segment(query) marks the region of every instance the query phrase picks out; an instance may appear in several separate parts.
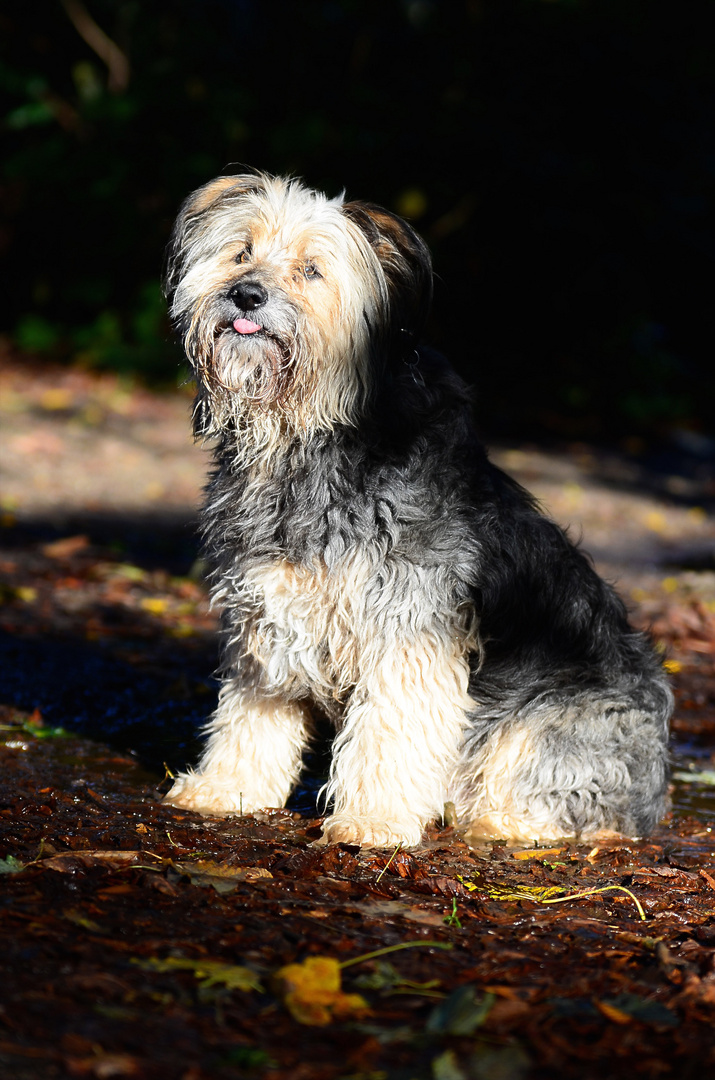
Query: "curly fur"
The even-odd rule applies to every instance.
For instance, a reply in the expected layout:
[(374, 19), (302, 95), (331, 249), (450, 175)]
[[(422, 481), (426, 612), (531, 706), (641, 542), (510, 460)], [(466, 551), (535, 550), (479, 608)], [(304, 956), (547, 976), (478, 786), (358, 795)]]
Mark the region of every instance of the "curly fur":
[(368, 845), (418, 844), (424, 828), (452, 800), (464, 828), (473, 835), (539, 839), (614, 830), (636, 836), (650, 831), (665, 810), (670, 689), (647, 639), (629, 626), (624, 606), (557, 526), (541, 515), (528, 493), (490, 463), (474, 432), (468, 392), (444, 359), (426, 348), (414, 349), (432, 298), (428, 249), (407, 224), (379, 207), (327, 198), (295, 181), (258, 174), (219, 178), (192, 195), (181, 210), (172, 241), (167, 278), (172, 315), (197, 378), (196, 431), (215, 440), (216, 465), (204, 513), (206, 548), (213, 570), (213, 597), (224, 613), (223, 686), (200, 765), (178, 778), (167, 799), (205, 813), (244, 812), (284, 803), (297, 779), (315, 708), (333, 718), (337, 728), (328, 791), (334, 806), (323, 827), (326, 840)]

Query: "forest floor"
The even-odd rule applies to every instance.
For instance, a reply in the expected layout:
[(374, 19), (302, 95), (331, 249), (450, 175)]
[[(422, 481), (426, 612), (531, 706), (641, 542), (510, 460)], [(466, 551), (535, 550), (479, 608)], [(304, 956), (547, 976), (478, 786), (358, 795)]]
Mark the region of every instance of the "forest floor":
[(216, 628), (196, 559), (195, 513), (208, 462), (189, 437), (189, 392), (151, 393), (112, 376), (33, 366), (0, 355), (0, 600), (0, 936), (0, 1075), (15, 1080), (134, 1077), (150, 1080), (521, 1080), (700, 1077), (715, 1069), (715, 509), (713, 470), (697, 445), (600, 449), (585, 445), (496, 447), (491, 456), (537, 495), (553, 518), (570, 528), (662, 648), (675, 685), (673, 811), (648, 840), (468, 847), (452, 827), (433, 827), (418, 850), (390, 852), (314, 846), (320, 831), (310, 778), (290, 808), (241, 819), (203, 818), (161, 803), (166, 770), (183, 767), (195, 755), (197, 726), (215, 701)]

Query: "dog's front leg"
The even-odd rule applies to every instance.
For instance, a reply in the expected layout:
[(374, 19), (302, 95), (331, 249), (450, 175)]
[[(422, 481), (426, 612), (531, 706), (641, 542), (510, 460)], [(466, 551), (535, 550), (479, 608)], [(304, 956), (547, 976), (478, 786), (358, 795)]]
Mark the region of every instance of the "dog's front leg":
[(443, 643), (437, 635), (424, 642), (393, 645), (367, 670), (354, 692), (343, 725), (335, 741), (333, 763), (328, 792), (334, 799), (333, 813), (324, 823), (324, 840), (371, 847), (417, 846), (427, 823), (442, 815), (449, 780), (456, 762), (471, 701), (467, 693), (468, 663), (452, 642)]
[(307, 738), (307, 717), (302, 705), (269, 697), (260, 698), (250, 694), (233, 681), (226, 681), (220, 691), (218, 708), (207, 728), (209, 738), (197, 769), (178, 776), (165, 801), (173, 805), (208, 814), (247, 813), (265, 807), (279, 807), (284, 805), (300, 771), (302, 754)]

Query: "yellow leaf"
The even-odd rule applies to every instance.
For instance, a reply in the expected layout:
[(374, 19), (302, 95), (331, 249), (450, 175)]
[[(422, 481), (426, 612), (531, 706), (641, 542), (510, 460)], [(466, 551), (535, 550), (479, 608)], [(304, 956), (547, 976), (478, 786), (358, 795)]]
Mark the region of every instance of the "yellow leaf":
[(77, 909), (68, 909), (63, 912), (63, 917), (70, 922), (82, 928), (94, 933), (101, 932), (101, 928), (96, 922), (85, 915)]
[(682, 669), (682, 664), (679, 660), (668, 659), (663, 662), (663, 666), (666, 671), (672, 674), (679, 673)]
[(49, 388), (43, 393), (40, 399), (40, 407), (47, 411), (60, 411), (69, 409), (72, 405), (73, 401), (70, 391), (64, 388)]
[(512, 852), (512, 857), (519, 860), (525, 860), (535, 858), (549, 858), (556, 855), (563, 854), (566, 849), (562, 847), (560, 848), (542, 849), (532, 848), (525, 850)]
[(273, 980), (274, 989), (282, 999), (293, 1017), (300, 1023), (310, 1026), (325, 1026), (335, 1019), (357, 1018), (367, 1015), (371, 1010), (362, 995), (344, 993), (341, 988), (340, 962), (330, 957), (318, 956), (309, 958), (302, 962), (286, 965), (277, 971)]
[[(478, 886), (457, 875), (457, 879), (468, 888), (482, 891), (492, 900), (510, 902), (529, 900), (544, 904), (557, 904), (614, 891), (622, 892), (630, 897), (637, 907), (640, 919), (645, 922), (646, 916), (642, 906), (636, 896), (626, 887), (618, 885), (610, 885), (586, 889), (576, 893), (569, 893), (565, 887), (559, 886), (539, 887), (519, 885), (512, 887), (482, 883)], [(599, 849), (595, 847), (587, 858), (595, 857)]]
[(660, 511), (654, 510), (649, 512), (645, 516), (645, 524), (649, 530), (662, 534), (667, 530), (667, 520), (664, 513)]
[(168, 602), (166, 599), (157, 597), (148, 597), (142, 599), (139, 606), (144, 610), (154, 614), (162, 614), (168, 609)]

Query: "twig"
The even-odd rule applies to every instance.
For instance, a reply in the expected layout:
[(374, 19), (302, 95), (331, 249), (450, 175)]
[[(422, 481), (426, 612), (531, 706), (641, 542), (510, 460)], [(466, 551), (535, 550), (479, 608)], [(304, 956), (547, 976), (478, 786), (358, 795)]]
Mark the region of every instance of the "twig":
[(340, 963), (340, 968), (343, 968), (367, 961), (393, 952), (414, 947), (432, 947), (450, 951), (453, 947), (451, 942), (447, 942), (420, 940), (414, 940), (382, 948), (355, 958)]
[(376, 883), (379, 883), (381, 879), (391, 864), (393, 860), (400, 850), (402, 846), (402, 841), (400, 841), (393, 852), (385, 866), (380, 873), (376, 879)]

